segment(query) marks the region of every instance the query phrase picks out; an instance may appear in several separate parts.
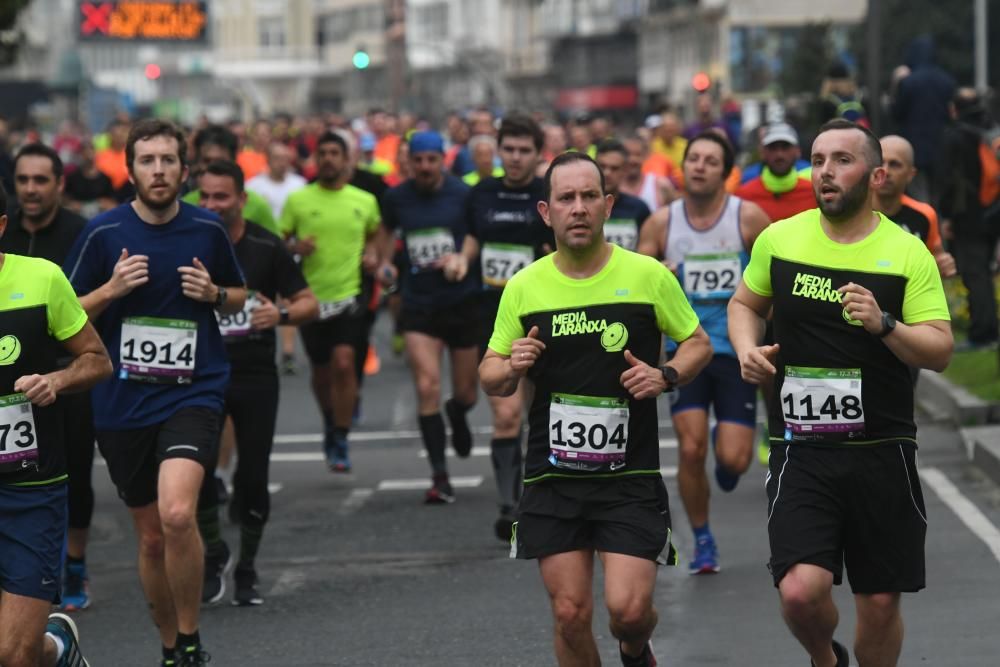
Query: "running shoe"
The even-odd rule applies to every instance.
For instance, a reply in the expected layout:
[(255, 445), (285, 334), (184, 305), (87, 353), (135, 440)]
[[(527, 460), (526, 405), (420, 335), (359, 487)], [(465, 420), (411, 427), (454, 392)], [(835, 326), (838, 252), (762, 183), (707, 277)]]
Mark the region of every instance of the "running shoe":
[(64, 574), (62, 597), (60, 608), (62, 611), (71, 612), (83, 610), (90, 606), (89, 581), (85, 563), (81, 562), (67, 562)]
[(188, 646), (178, 648), (178, 654), (179, 658), (178, 667), (202, 667), (211, 661), (211, 657), (202, 647), (199, 643), (198, 645)]
[(297, 374), (297, 367), (293, 355), (287, 354), (283, 354), (280, 366), (280, 371), (283, 376), (293, 376)]
[(230, 500), (230, 494), (224, 479), (220, 475), (216, 473), (214, 477), (214, 481), (216, 488), (217, 496), (219, 505), (224, 505)]
[(163, 658), (160, 664), (160, 667), (178, 667), (179, 663), (176, 657), (172, 657), (170, 658)]
[(636, 657), (628, 656), (621, 651), (621, 643), (620, 646), (620, 656), (623, 667), (657, 667), (658, 663), (652, 649), (652, 645), (650, 640), (646, 645), (642, 654)]
[(516, 517), (513, 508), (506, 506), (501, 507), (499, 518), (495, 520), (494, 527), (495, 533), (498, 539), (505, 543), (509, 544), (512, 537), (513, 526), (516, 521)]
[(79, 632), (75, 623), (69, 616), (61, 613), (54, 613), (49, 615), (46, 627), (46, 633), (58, 638), (62, 642), (64, 649), (61, 657), (56, 664), (56, 667), (89, 667), (88, 661), (84, 658), (79, 645)]
[(694, 552), (694, 557), (689, 566), (689, 574), (707, 574), (718, 573), (720, 569), (716, 544), (713, 537), (709, 536), (697, 539)]
[(342, 473), (348, 473), (351, 469), (351, 465), (349, 457), (349, 450), (347, 441), (335, 438), (333, 434), (332, 430), (327, 430), (324, 440), (324, 453), (327, 461), (328, 467), (331, 472)]
[[(847, 648), (835, 640), (832, 640), (832, 647), (837, 659), (836, 667), (850, 667), (850, 654)], [(815, 667), (815, 663), (811, 659), (810, 663), (811, 667)]]
[(225, 594), (225, 579), (233, 564), (233, 556), (226, 542), (221, 542), (221, 546), (216, 553), (206, 553), (205, 559), (202, 603), (210, 605), (219, 602)]
[(451, 439), (453, 447), (457, 456), (461, 458), (465, 458), (469, 456), (471, 452), (473, 442), (471, 433), (466, 418), (467, 409), (465, 409), (454, 399), (449, 399), (445, 404), (445, 410), (452, 432)]
[(718, 424), (712, 428), (711, 433), (712, 442), (715, 459), (715, 478), (720, 489), (725, 492), (730, 492), (735, 489), (739, 481), (740, 476), (732, 472), (720, 463), (717, 452)]
[(432, 487), (428, 489), (425, 495), (425, 504), (449, 504), (455, 502), (455, 495), (447, 474), (434, 475), (432, 481)]
[(253, 568), (243, 568), (237, 567), (234, 573), (235, 590), (232, 602), (233, 606), (254, 606), (263, 604), (263, 600), (257, 589), (258, 580), (256, 572)]

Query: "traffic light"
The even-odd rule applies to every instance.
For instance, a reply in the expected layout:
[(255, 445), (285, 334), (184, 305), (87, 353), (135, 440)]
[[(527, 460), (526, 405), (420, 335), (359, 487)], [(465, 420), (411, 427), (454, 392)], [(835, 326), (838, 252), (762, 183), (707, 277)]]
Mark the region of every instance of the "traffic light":
[(358, 47), (353, 55), (352, 60), (353, 66), (359, 70), (364, 70), (370, 65), (370, 57), (366, 50), (362, 47)]
[(144, 74), (147, 79), (151, 81), (154, 81), (160, 78), (161, 74), (161, 69), (159, 65), (154, 63), (150, 63), (144, 66)]
[(697, 92), (702, 93), (706, 92), (711, 86), (711, 78), (704, 72), (698, 72), (692, 77), (691, 84), (692, 86)]

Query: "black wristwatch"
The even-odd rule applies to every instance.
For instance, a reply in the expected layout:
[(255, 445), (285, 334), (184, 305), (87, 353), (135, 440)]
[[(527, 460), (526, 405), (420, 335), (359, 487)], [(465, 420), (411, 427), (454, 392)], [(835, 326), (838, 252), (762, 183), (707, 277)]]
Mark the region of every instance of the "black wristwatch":
[(285, 307), (279, 307), (279, 325), (288, 325), (290, 317), (288, 309)]
[(222, 306), (226, 303), (227, 297), (227, 291), (225, 287), (219, 286), (217, 296), (214, 303), (214, 307), (218, 308)]
[(679, 375), (676, 369), (668, 365), (663, 365), (659, 369), (666, 384), (665, 392), (669, 392), (676, 388), (679, 380)]
[(884, 338), (894, 330), (897, 322), (893, 315), (886, 311), (882, 311), (882, 317), (881, 321), (882, 325), (882, 331), (876, 336), (879, 338)]

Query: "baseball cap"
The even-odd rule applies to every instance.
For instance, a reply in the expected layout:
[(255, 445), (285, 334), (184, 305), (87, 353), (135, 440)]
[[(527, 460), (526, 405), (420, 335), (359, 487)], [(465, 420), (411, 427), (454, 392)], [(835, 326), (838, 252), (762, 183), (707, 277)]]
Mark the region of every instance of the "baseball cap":
[(779, 142), (785, 142), (797, 146), (799, 143), (796, 131), (787, 123), (780, 122), (771, 124), (767, 127), (761, 143), (764, 146)]

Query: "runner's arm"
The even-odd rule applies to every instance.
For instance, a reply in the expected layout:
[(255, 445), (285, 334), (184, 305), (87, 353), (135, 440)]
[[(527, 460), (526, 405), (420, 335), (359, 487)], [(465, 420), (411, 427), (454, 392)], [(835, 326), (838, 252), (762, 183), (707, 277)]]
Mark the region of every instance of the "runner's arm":
[(675, 369), (678, 374), (677, 386), (682, 386), (693, 380), (712, 359), (713, 349), (709, 337), (700, 324), (691, 335), (682, 341), (678, 341), (678, 346), (676, 352), (667, 365)]
[(953, 349), (953, 339), (950, 323), (946, 321), (933, 320), (912, 325), (898, 322), (894, 330), (882, 339), (886, 346), (903, 362), (911, 367), (924, 368), (938, 372), (943, 371), (949, 364)]
[(526, 336), (513, 341), (510, 355), (502, 355), (488, 348), (479, 368), (480, 381), (486, 395), (505, 397), (514, 394), (520, 381), (547, 347), (538, 337), (538, 326), (533, 326)]
[(308, 287), (299, 291), (288, 297), (288, 320), (287, 324), (292, 325), (299, 325), (317, 319), (319, 315), (319, 308), (317, 299), (311, 289)]
[(767, 214), (756, 204), (745, 200), (740, 208), (740, 228), (745, 247), (748, 252), (751, 250), (758, 236), (770, 225), (771, 221)]
[(741, 375), (745, 381), (755, 384), (760, 384), (776, 373), (775, 361), (778, 349), (778, 345), (762, 346), (766, 325), (766, 319), (771, 307), (772, 298), (759, 295), (748, 288), (742, 279), (727, 308), (729, 338), (740, 363)]
[(653, 213), (641, 226), (637, 249), (638, 253), (659, 259), (663, 259), (664, 251), (662, 243), (665, 238), (665, 232), (669, 219), (669, 208), (665, 207)]
[(57, 395), (84, 391), (110, 376), (113, 370), (112, 364), (105, 347), (92, 324), (88, 321), (81, 330), (61, 343), (75, 358), (66, 368), (48, 374), (23, 376), (15, 382), (15, 390), (23, 392), (32, 403), (43, 407), (54, 403)]

